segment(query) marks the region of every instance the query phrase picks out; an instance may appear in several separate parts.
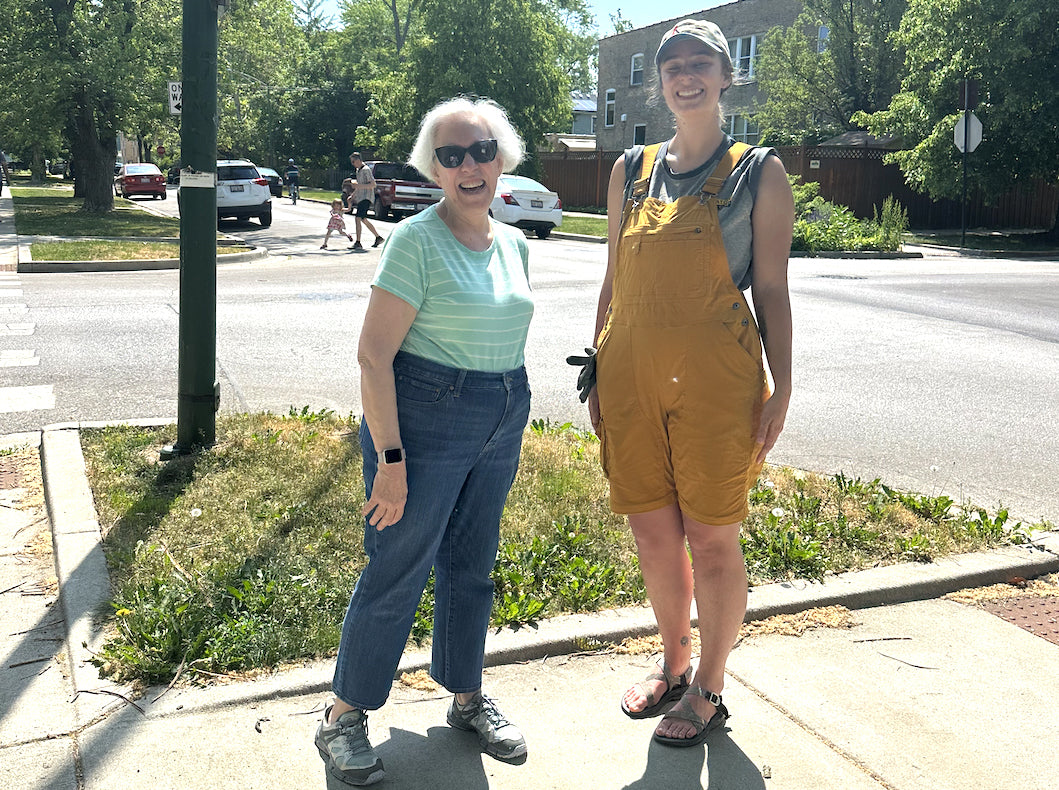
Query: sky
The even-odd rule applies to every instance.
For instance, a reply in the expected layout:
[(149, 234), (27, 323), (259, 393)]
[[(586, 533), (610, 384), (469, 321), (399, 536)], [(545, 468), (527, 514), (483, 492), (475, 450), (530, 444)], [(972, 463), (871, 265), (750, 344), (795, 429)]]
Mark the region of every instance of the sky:
[[(632, 23), (634, 28), (649, 25), (663, 20), (684, 16), (731, 0), (669, 0), (662, 9), (658, 3), (653, 3), (648, 0), (590, 0), (588, 5), (595, 15), (597, 29), (601, 37), (613, 34), (610, 16), (620, 9), (622, 17)], [(323, 0), (321, 7), (323, 13), (332, 15), (336, 20), (340, 17), (338, 11), (339, 0)]]

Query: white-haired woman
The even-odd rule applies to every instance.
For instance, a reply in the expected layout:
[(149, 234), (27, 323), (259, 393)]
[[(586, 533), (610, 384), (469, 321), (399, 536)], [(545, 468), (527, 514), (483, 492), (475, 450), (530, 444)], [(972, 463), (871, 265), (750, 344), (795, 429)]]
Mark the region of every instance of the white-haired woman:
[[(792, 235), (793, 203), (784, 168), (773, 150), (736, 143), (722, 131), (721, 96), (733, 81), (732, 63), (725, 35), (710, 21), (683, 20), (664, 33), (655, 60), (662, 96), (676, 121), (673, 138), (659, 145), (632, 148), (614, 165), (608, 195), (609, 257), (597, 311), (597, 387), (589, 396), (590, 417), (601, 440), (601, 459), (610, 481), (612, 509), (627, 514), (637, 545), (640, 566), (665, 648), (659, 671), (630, 687), (620, 702), (625, 714), (636, 719), (666, 714), (652, 737), (667, 746), (695, 746), (727, 721), (728, 712), (721, 699), (725, 665), (746, 612), (747, 576), (738, 533), (747, 512), (747, 493), (783, 426), (791, 392), (791, 315), (787, 283), (787, 262)], [(701, 648), (697, 666), (692, 664), (690, 606), (696, 601)], [(762, 339), (776, 389), (768, 393), (761, 352)], [(750, 286), (757, 320), (742, 292)]]
[(517, 467), (531, 400), (523, 357), (533, 303), (528, 278), (528, 248), (523, 232), (493, 221), (488, 213), (500, 174), (520, 164), (525, 146), (501, 107), (490, 100), (458, 98), (440, 103), (424, 117), (409, 163), (433, 178), (444, 190), (441, 202), (398, 225), (387, 241), (375, 276), (358, 348), (363, 416), (360, 432), (366, 492), (364, 547), (369, 560), (355, 587), (345, 618), (333, 686), (335, 697), (317, 731), (316, 744), (331, 773), (348, 784), (367, 784), (383, 777), (382, 763), (367, 739), (366, 714), (385, 703), (431, 569), (435, 575), (431, 677), (455, 695), (447, 717), (449, 725), (476, 733), (483, 750), (497, 759), (518, 763), (526, 758), (525, 738), (481, 691), (484, 647), (493, 601), (492, 571), (499, 541), (499, 522)]

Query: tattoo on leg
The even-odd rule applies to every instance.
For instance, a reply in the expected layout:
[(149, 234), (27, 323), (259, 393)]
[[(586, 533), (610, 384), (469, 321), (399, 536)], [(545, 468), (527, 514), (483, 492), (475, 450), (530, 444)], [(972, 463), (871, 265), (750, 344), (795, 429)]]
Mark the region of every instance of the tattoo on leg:
[(690, 641), (689, 637), (686, 635), (681, 637), (680, 642), (680, 643), (683, 647), (688, 645)]

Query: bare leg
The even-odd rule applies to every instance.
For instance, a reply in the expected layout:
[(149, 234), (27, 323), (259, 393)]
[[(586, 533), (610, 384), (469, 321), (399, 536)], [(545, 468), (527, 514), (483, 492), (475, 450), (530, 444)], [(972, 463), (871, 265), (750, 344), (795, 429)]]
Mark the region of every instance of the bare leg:
[(321, 246), (321, 249), (326, 248), (332, 231), (330, 228), (326, 232), (325, 237)]
[[(747, 607), (747, 575), (739, 538), (741, 523), (717, 526), (705, 525), (685, 515), (682, 519), (691, 550), (696, 605), (698, 610), (701, 654), (693, 683), (701, 688), (720, 694), (723, 688), (725, 664), (738, 636)], [(688, 738), (694, 734), (696, 728), (689, 722), (678, 719), (664, 719), (656, 729), (656, 733), (673, 738)], [(697, 714), (707, 721), (717, 712), (713, 705), (701, 697), (686, 694), (677, 705), (689, 706)]]
[[(637, 546), (641, 571), (663, 642), (665, 663), (672, 675), (679, 675), (689, 667), (692, 649), (690, 638), (690, 609), (693, 593), (692, 570), (685, 542), (684, 525), (680, 510), (675, 504), (661, 509), (629, 516), (629, 521)], [(628, 690), (623, 698), (628, 709), (635, 712), (647, 707), (647, 700), (639, 686), (635, 685)], [(666, 685), (663, 680), (644, 684), (657, 700), (665, 691)]]

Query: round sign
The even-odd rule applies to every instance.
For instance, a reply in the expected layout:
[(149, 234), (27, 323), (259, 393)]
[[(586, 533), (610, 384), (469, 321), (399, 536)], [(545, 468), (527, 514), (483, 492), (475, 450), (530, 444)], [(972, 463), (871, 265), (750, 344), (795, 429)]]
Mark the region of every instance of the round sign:
[(158, 145), (160, 146), (157, 146), (156, 152), (158, 156), (164, 156), (165, 154), (165, 147), (162, 145)]

